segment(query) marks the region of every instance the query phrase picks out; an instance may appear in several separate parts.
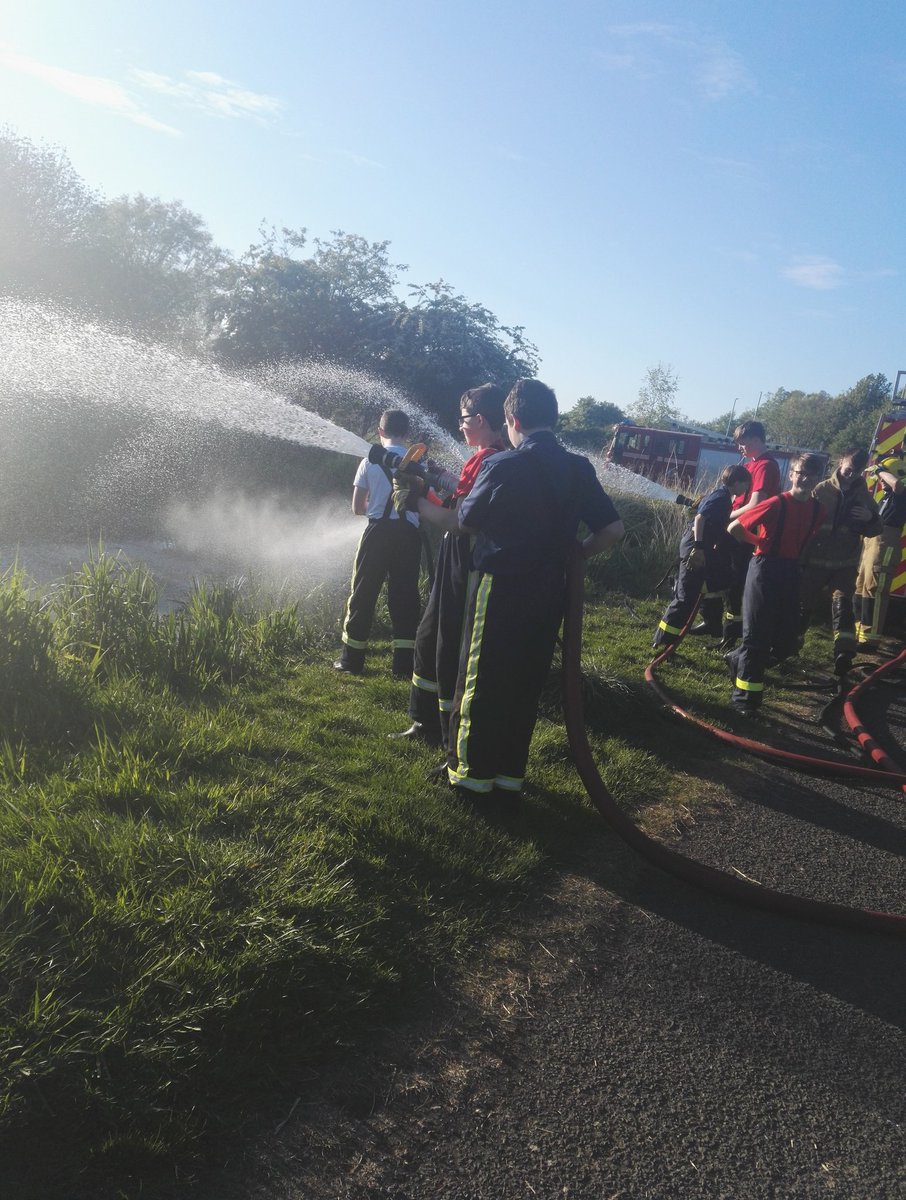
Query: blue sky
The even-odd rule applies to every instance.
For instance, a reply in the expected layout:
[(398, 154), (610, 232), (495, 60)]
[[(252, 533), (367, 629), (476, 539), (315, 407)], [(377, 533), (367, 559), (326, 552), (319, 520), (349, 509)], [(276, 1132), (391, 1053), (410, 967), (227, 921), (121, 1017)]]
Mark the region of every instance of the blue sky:
[(906, 5), (890, 0), (858, 6), (833, 0), (690, 0), (679, 2), (563, 0), (531, 6), (506, 0), (315, 0), (200, 3), (195, 0), (33, 0), (0, 5), (0, 118), (26, 136), (65, 147), (78, 173), (107, 196), (139, 192), (182, 201), (203, 216), (217, 242), (237, 253), (255, 240), (261, 220), (326, 236), (335, 228), (391, 243), (391, 256), (417, 284), (442, 278), (510, 325), (522, 325), (541, 352), (540, 376), (556, 388), (563, 408), (587, 394), (625, 406), (635, 398), (648, 368), (663, 361), (679, 376), (679, 407), (703, 420), (779, 387), (839, 392), (870, 372), (894, 376), (906, 363), (904, 324)]

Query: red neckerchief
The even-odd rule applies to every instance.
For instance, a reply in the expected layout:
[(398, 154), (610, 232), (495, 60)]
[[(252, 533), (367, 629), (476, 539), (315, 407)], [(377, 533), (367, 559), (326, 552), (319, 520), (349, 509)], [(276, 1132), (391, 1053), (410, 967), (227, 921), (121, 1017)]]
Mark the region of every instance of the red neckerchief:
[(482, 449), (473, 454), (463, 466), (459, 481), (453, 493), (453, 500), (466, 496), (471, 491), (483, 462), (490, 456), (499, 451), (503, 447), (491, 446)]

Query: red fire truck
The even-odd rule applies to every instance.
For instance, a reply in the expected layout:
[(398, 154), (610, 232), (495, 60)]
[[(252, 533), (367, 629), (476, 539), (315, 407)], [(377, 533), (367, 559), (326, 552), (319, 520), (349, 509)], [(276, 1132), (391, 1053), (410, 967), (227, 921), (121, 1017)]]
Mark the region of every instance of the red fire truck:
[[(743, 461), (732, 438), (689, 424), (674, 421), (666, 428), (644, 427), (625, 421), (614, 427), (614, 437), (604, 456), (611, 462), (652, 479), (678, 491), (701, 493), (714, 487), (724, 467)], [(768, 444), (767, 449), (779, 463), (784, 487), (788, 481), (789, 462), (797, 455), (806, 452), (819, 454), (826, 466), (828, 459), (826, 454), (801, 448)]]

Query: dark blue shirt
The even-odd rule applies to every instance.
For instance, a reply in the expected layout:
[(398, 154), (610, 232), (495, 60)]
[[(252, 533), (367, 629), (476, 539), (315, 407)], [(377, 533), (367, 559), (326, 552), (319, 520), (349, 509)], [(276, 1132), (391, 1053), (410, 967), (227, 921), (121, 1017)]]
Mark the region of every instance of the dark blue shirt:
[(581, 520), (593, 533), (619, 520), (617, 510), (599, 483), (592, 464), (585, 457), (565, 451), (551, 431), (541, 430), (528, 434), (518, 449), (492, 455), (481, 469), (473, 489), (461, 503), (459, 513), (461, 523), (477, 533), (472, 558), (476, 569), (493, 574), (511, 574), (549, 569), (562, 572)]
[(700, 501), (696, 512), (703, 517), (702, 542), (709, 548), (733, 542), (726, 530), (731, 516), (733, 496), (725, 485), (720, 485)]

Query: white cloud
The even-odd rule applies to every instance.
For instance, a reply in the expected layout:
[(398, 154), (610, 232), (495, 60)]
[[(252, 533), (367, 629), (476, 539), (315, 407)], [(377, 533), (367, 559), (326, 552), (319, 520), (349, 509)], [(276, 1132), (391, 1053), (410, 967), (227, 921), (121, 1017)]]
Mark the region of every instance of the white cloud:
[(35, 78), (49, 86), (84, 103), (105, 109), (152, 130), (174, 136), (181, 136), (180, 130), (158, 120), (142, 109), (123, 86), (114, 80), (103, 77), (83, 74), (42, 62), (30, 57), (0, 48), (0, 67)]
[(817, 256), (804, 256), (793, 259), (792, 263), (783, 269), (783, 275), (798, 286), (814, 290), (832, 290), (842, 286), (845, 281), (845, 272), (843, 267), (831, 258)]
[(664, 73), (675, 59), (679, 59), (691, 82), (707, 99), (715, 101), (756, 91), (757, 86), (741, 55), (732, 49), (720, 38), (701, 34), (683, 26), (654, 22), (639, 22), (611, 27), (610, 32), (613, 38), (622, 43), (622, 49), (610, 48), (598, 53), (598, 59), (606, 69), (630, 71), (643, 78), (651, 78)]
[(215, 116), (231, 118), (250, 118), (265, 120), (277, 117), (283, 109), (283, 103), (277, 98), (268, 94), (254, 92), (214, 72), (190, 70), (177, 78), (146, 70), (135, 69), (131, 73), (133, 80), (144, 88)]

